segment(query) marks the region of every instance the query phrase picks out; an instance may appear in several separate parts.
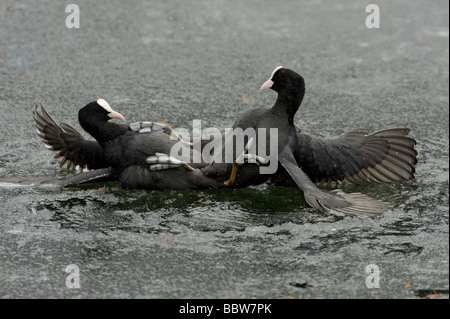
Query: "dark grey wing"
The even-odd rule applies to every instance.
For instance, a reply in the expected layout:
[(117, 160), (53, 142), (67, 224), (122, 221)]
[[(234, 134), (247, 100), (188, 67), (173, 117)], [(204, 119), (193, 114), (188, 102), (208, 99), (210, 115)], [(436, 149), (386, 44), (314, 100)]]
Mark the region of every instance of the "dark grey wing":
[(46, 111), (42, 105), (40, 107), (40, 113), (36, 104), (33, 114), (35, 125), (39, 136), (45, 144), (47, 148), (56, 153), (54, 158), (58, 160), (61, 167), (66, 167), (69, 169), (77, 167), (92, 169), (104, 168), (109, 166), (105, 159), (102, 148), (98, 142), (94, 140), (86, 140), (75, 128), (68, 124), (62, 122), (59, 126)]
[(56, 178), (44, 180), (38, 184), (54, 184), (63, 187), (71, 185), (75, 185), (92, 182), (109, 181), (114, 179), (111, 173), (111, 168), (105, 168), (97, 169), (69, 176), (60, 178)]
[(119, 180), (122, 187), (128, 189), (168, 190), (169, 189), (211, 189), (223, 187), (223, 182), (218, 181), (203, 174), (202, 170), (187, 170), (183, 167), (179, 168), (173, 168), (151, 171), (147, 165), (131, 165), (126, 168), (120, 173)]
[(298, 145), (295, 151), (295, 157), (299, 165), (303, 170), (314, 182), (325, 181), (343, 181), (357, 184), (368, 183), (384, 183), (413, 180), (417, 161), (417, 152), (414, 148), (416, 141), (408, 136), (409, 128), (393, 128), (370, 134), (367, 129), (356, 129), (345, 133), (335, 138), (329, 139), (315, 138), (298, 132)]
[(40, 187), (38, 186), (49, 187), (61, 187), (80, 184), (90, 182), (94, 182), (110, 180), (114, 179), (111, 173), (111, 168), (103, 168), (64, 177), (55, 177), (33, 176), (12, 176), (0, 177), (0, 185), (27, 186), (33, 186)]
[(303, 171), (297, 164), (293, 154), (290, 148), (286, 147), (281, 154), (279, 154), (279, 161), (298, 186), (303, 192), (306, 200), (308, 204), (315, 208), (320, 209), (330, 210), (353, 216), (358, 215), (365, 215), (373, 217), (380, 214), (384, 211), (385, 207), (382, 202), (379, 201), (366, 196), (360, 193), (353, 193), (347, 194), (339, 190), (335, 191), (328, 191), (319, 189)]

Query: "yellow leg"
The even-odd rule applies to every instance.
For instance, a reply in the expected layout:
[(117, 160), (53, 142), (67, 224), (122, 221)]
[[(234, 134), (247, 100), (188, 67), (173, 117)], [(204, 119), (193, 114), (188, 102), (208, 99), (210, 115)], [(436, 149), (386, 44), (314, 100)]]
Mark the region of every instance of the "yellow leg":
[(224, 185), (227, 186), (232, 186), (234, 183), (235, 182), (238, 169), (238, 167), (234, 162), (233, 164), (231, 174), (229, 179), (224, 182)]

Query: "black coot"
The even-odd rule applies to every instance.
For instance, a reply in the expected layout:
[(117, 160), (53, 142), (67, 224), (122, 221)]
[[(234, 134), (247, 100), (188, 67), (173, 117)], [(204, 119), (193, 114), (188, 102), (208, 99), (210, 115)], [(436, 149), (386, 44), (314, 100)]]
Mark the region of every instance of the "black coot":
[[(277, 99), (272, 108), (251, 110), (240, 116), (236, 121), (233, 127), (238, 127), (244, 130), (251, 127), (255, 130), (262, 128), (268, 129), (273, 128), (277, 129), (278, 156), (277, 160), (299, 188), (303, 191), (306, 201), (313, 207), (336, 211), (350, 215), (364, 214), (372, 216), (382, 213), (385, 207), (381, 202), (359, 193), (346, 194), (341, 191), (325, 191), (318, 188), (307, 174), (300, 168), (295, 156), (300, 157), (304, 154), (297, 130), (293, 120), (305, 94), (305, 82), (302, 76), (291, 70), (278, 66), (272, 73), (269, 79), (262, 85), (261, 90), (272, 89), (278, 93)], [(231, 174), (230, 180), (236, 183), (250, 184), (255, 180), (262, 178), (252, 166), (243, 166), (235, 177), (235, 172), (229, 164), (219, 163), (214, 162), (202, 170), (209, 176), (227, 171)], [(328, 159), (319, 157), (317, 163), (325, 163)], [(335, 162), (331, 161), (332, 167), (328, 170), (333, 171)], [(266, 141), (266, 145), (271, 143), (265, 135)], [(338, 173), (337, 180), (341, 177)]]
[[(118, 180), (124, 188), (165, 189), (212, 188), (223, 187), (222, 183), (207, 177), (194, 166), (169, 156), (172, 146), (179, 141), (171, 137), (166, 126), (151, 122), (134, 123), (129, 125), (110, 122), (111, 119), (124, 120), (123, 116), (113, 110), (105, 100), (100, 99), (88, 104), (79, 111), (79, 122), (83, 129), (93, 137), (96, 141), (88, 141), (70, 127), (70, 135), (66, 134), (67, 125), (58, 126), (45, 111), (41, 108), (43, 115), (36, 111), (34, 115), (38, 133), (51, 150), (56, 152), (62, 163), (70, 163), (71, 168), (77, 165), (88, 168), (111, 167), (109, 178)], [(71, 140), (76, 137), (76, 148), (71, 148)], [(76, 157), (73, 153), (80, 148), (84, 150)], [(67, 141), (67, 143), (61, 143), (61, 139)], [(103, 179), (104, 171), (101, 172)], [(90, 149), (94, 150), (91, 154)], [(90, 177), (92, 181), (92, 172)], [(98, 163), (97, 167), (93, 166)]]

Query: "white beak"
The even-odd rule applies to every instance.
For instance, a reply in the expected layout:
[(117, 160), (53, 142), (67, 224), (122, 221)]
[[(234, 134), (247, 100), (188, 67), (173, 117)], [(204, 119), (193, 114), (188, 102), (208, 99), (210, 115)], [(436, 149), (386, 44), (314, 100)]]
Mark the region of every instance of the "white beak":
[(121, 114), (115, 111), (113, 111), (109, 113), (108, 116), (109, 117), (112, 119), (117, 119), (122, 120), (124, 121), (125, 119)]
[(268, 80), (261, 86), (260, 91), (263, 91), (268, 89), (271, 88), (274, 83), (270, 78), (269, 80)]
[(125, 118), (119, 113), (113, 110), (110, 106), (108, 102), (103, 99), (98, 99), (97, 102), (98, 105), (105, 109), (108, 113), (108, 117), (111, 117), (109, 118), (114, 119), (125, 120)]
[(271, 88), (273, 86), (274, 82), (272, 79), (275, 73), (279, 70), (283, 68), (282, 66), (278, 66), (278, 67), (274, 69), (269, 79), (261, 86), (260, 91), (262, 91)]

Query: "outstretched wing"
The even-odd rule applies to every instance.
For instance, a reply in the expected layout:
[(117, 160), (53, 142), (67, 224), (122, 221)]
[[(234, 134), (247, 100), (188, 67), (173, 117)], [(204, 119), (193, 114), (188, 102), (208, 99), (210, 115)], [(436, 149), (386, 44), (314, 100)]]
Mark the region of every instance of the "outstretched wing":
[(36, 104), (33, 114), (35, 125), (39, 136), (45, 144), (47, 148), (56, 153), (54, 158), (58, 160), (61, 167), (66, 167), (69, 169), (78, 167), (83, 168), (94, 169), (105, 168), (109, 166), (104, 157), (103, 151), (99, 143), (94, 140), (87, 140), (73, 127), (66, 123), (57, 124), (53, 119), (40, 104), (40, 112)]
[(393, 128), (370, 134), (367, 129), (358, 129), (352, 130), (332, 139), (325, 139), (315, 138), (305, 134), (299, 133), (298, 144), (294, 154), (298, 164), (309, 177), (315, 182), (326, 181), (340, 181), (358, 184), (367, 183), (385, 183), (410, 180), (414, 179), (415, 168), (414, 167), (417, 162), (417, 152), (414, 148), (416, 141), (408, 136), (409, 128)]
[(91, 170), (90, 171), (58, 178), (52, 178), (40, 181), (39, 184), (46, 184), (55, 185), (60, 187), (64, 187), (72, 185), (77, 185), (85, 183), (90, 183), (103, 181), (110, 181), (114, 180), (114, 176), (111, 173), (112, 169), (109, 167), (107, 168), (103, 168), (99, 169)]
[(0, 177), (0, 185), (27, 186), (58, 187), (62, 187), (81, 184), (89, 182), (109, 181), (114, 179), (114, 177), (111, 173), (111, 168), (103, 168), (101, 169), (91, 170), (87, 172), (84, 172), (77, 174), (60, 177), (38, 176), (10, 176)]
[(278, 160), (295, 182), (299, 188), (303, 191), (305, 198), (309, 205), (315, 208), (320, 209), (330, 210), (353, 216), (358, 215), (376, 216), (382, 213), (385, 208), (382, 202), (379, 201), (366, 196), (360, 193), (353, 193), (347, 194), (339, 190), (333, 191), (322, 190), (318, 188), (297, 164), (293, 154), (290, 148), (286, 147), (281, 154), (279, 154)]

